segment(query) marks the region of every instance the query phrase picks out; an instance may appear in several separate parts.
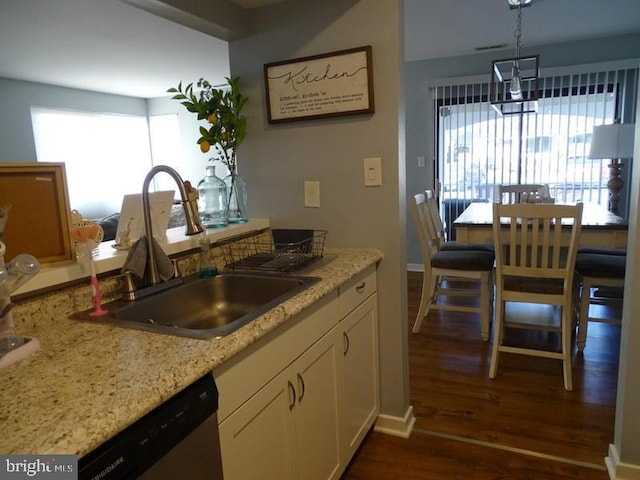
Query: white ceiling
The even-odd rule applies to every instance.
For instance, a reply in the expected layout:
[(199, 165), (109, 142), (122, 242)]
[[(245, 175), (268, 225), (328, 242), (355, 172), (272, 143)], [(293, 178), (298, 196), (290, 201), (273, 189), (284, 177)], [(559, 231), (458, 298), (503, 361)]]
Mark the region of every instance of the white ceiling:
[[(405, 60), (410, 61), (475, 53), (475, 48), (504, 44), (513, 49), (515, 44), (514, 30), (516, 25), (517, 10), (508, 9), (507, 0), (404, 0), (405, 34)], [(635, 32), (640, 32), (640, 0), (534, 0), (531, 5), (522, 9), (522, 46), (545, 44)]]
[[(228, 50), (226, 42), (159, 17), (118, 0), (0, 0), (0, 77), (12, 78), (145, 98), (163, 96), (167, 88), (182, 80), (186, 82), (193, 81), (203, 76), (213, 83), (221, 83), (228, 72)], [(409, 61), (474, 53), (477, 47), (506, 44), (511, 49), (514, 42), (515, 12), (507, 8), (507, 0), (405, 0), (405, 59)], [(533, 6), (523, 9), (523, 45), (534, 45), (640, 31), (640, 0), (534, 0)], [(230, 0), (247, 10), (283, 0)]]

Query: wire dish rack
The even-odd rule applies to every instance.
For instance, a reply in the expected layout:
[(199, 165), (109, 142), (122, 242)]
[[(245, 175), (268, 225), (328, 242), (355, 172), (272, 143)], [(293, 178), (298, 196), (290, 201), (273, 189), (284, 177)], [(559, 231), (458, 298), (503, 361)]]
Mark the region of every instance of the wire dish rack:
[(232, 271), (243, 270), (277, 272), (282, 272), (286, 273), (298, 270), (322, 259), (327, 230), (272, 229), (264, 234), (221, 246), (226, 268)]

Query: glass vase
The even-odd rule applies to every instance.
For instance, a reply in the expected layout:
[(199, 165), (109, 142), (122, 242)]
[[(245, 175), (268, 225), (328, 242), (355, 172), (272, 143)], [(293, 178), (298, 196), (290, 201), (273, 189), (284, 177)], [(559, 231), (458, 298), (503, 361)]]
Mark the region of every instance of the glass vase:
[(197, 187), (198, 193), (198, 208), (201, 225), (205, 228), (219, 228), (224, 227), (229, 223), (228, 218), (228, 201), (227, 188), (225, 182), (215, 175), (215, 166), (207, 166), (205, 172), (205, 177), (199, 182)]
[(248, 221), (247, 194), (247, 185), (244, 179), (236, 173), (233, 173), (224, 178), (224, 182), (227, 188), (228, 210), (228, 219), (229, 223), (244, 223)]

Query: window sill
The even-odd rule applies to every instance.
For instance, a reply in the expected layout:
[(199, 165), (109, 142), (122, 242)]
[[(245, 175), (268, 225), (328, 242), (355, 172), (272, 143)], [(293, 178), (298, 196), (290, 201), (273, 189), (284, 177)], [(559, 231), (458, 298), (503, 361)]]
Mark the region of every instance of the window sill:
[[(74, 261), (64, 264), (49, 265), (41, 267), (40, 272), (36, 275), (30, 281), (14, 292), (13, 296), (24, 294), (89, 277), (90, 272), (88, 263)], [(97, 274), (119, 270), (123, 266), (128, 254), (129, 250), (117, 250), (113, 248), (114, 240), (100, 244), (98, 251), (94, 258), (94, 262)], [(250, 219), (247, 223), (230, 225), (219, 229), (207, 229), (207, 235), (210, 242), (217, 242), (233, 236), (264, 229), (270, 227), (270, 221), (266, 219)], [(167, 243), (161, 243), (162, 248), (166, 254), (172, 255), (198, 248), (198, 236), (185, 236), (184, 231), (184, 226), (167, 230)]]

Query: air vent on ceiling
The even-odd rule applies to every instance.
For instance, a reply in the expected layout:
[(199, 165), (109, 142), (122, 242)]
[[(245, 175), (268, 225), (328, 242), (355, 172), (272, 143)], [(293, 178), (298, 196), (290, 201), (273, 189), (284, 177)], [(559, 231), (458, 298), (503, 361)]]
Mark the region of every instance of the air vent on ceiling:
[(476, 46), (475, 51), (486, 51), (491, 50), (500, 49), (504, 48), (508, 46), (508, 44), (494, 44), (496, 45), (492, 45), (477, 47)]

